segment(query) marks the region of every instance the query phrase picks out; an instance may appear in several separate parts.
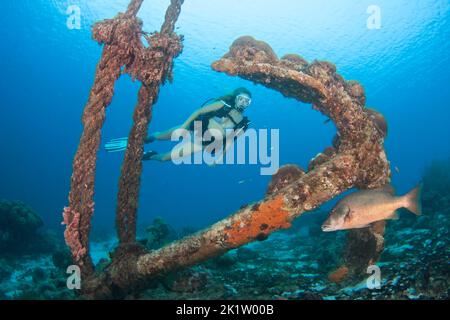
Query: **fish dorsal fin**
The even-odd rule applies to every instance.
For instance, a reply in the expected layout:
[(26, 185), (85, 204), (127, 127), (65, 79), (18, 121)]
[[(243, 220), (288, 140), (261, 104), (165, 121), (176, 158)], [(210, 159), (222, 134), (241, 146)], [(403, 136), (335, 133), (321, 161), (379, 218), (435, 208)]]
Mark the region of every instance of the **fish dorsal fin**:
[(394, 187), (390, 184), (387, 184), (381, 187), (376, 189), (377, 190), (386, 192), (392, 195), (395, 195), (395, 191)]

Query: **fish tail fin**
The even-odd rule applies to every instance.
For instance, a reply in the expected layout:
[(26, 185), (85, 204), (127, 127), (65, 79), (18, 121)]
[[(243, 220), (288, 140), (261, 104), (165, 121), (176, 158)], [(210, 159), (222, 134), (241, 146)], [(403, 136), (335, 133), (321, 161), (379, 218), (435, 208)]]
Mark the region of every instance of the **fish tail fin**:
[(407, 209), (416, 215), (422, 215), (421, 196), (422, 184), (419, 184), (419, 185), (407, 194), (404, 197), (406, 201), (405, 209), (406, 208)]

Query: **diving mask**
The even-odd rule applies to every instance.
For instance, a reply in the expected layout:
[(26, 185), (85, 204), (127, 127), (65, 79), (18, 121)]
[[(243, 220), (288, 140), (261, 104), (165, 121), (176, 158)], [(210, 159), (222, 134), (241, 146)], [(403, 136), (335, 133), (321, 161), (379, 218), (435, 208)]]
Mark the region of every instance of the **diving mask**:
[(236, 100), (235, 102), (236, 108), (240, 109), (244, 109), (248, 107), (251, 103), (251, 99), (248, 95), (244, 94), (239, 94), (241, 95), (236, 96)]

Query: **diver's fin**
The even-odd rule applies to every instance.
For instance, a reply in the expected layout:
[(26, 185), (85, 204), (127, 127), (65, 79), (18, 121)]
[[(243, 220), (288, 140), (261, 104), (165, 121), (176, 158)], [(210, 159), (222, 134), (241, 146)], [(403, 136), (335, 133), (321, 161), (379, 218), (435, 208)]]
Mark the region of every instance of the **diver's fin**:
[(124, 137), (125, 138), (119, 138), (113, 139), (106, 143), (104, 147), (107, 152), (118, 152), (126, 150), (128, 143), (128, 138)]
[(129, 139), (126, 137), (123, 137), (119, 138), (115, 138), (110, 140), (110, 142), (116, 142), (123, 141)]
[(145, 152), (143, 156), (143, 160), (145, 161), (147, 160), (151, 160), (152, 157), (158, 154), (156, 151), (147, 151), (149, 152)]
[(421, 215), (422, 213), (421, 200), (421, 194), (422, 184), (419, 184), (419, 185), (407, 194), (404, 196), (405, 202), (405, 208), (407, 209), (416, 215)]
[(121, 152), (126, 150), (126, 148), (120, 148), (114, 149), (106, 148), (106, 151), (110, 153), (112, 153)]

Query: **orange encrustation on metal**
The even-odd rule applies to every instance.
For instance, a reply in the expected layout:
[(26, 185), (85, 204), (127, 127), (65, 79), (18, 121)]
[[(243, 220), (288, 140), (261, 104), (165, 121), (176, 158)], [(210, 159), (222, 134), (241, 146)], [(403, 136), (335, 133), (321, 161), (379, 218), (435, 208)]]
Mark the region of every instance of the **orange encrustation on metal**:
[(259, 239), (263, 240), (267, 238), (269, 234), (275, 230), (282, 229), (286, 229), (291, 227), (291, 220), (289, 211), (283, 208), (284, 204), (284, 196), (279, 196), (256, 205), (252, 209), (252, 214), (245, 217), (244, 220), (236, 220), (231, 227), (225, 230), (226, 242), (232, 247), (237, 247), (249, 242), (249, 240)]

